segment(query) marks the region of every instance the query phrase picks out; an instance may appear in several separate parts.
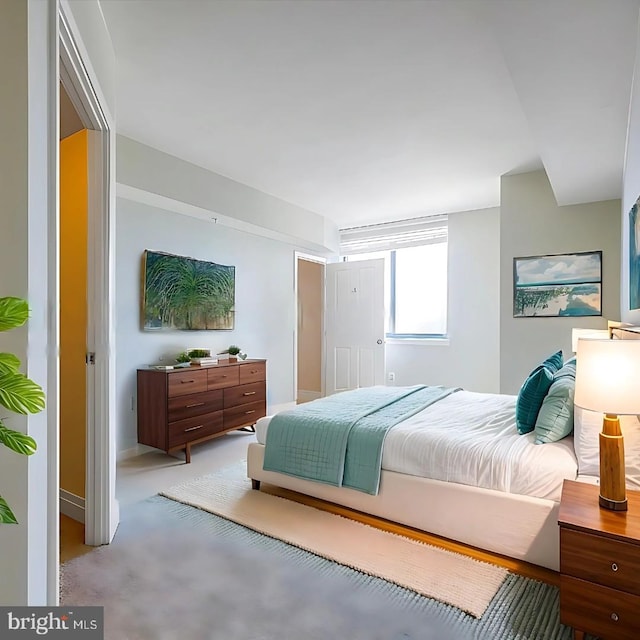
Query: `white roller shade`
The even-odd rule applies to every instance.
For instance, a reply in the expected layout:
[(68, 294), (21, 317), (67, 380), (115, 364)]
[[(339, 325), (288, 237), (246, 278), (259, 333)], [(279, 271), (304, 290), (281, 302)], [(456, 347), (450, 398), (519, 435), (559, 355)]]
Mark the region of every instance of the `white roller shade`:
[(446, 242), (448, 234), (448, 217), (444, 215), (438, 215), (357, 227), (340, 229), (340, 255), (346, 255), (391, 250), (442, 242)]

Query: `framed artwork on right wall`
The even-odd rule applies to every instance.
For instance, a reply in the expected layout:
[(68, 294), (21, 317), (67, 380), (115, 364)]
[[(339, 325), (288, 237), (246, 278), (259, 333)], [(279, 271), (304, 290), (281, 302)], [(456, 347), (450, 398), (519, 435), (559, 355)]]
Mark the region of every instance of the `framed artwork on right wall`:
[(632, 310), (640, 309), (640, 217), (638, 214), (638, 205), (640, 198), (639, 198), (629, 211), (629, 295), (629, 309)]
[(602, 251), (590, 251), (573, 253), (520, 257), (514, 258), (513, 271), (513, 314), (514, 318), (535, 317), (557, 317), (602, 316)]

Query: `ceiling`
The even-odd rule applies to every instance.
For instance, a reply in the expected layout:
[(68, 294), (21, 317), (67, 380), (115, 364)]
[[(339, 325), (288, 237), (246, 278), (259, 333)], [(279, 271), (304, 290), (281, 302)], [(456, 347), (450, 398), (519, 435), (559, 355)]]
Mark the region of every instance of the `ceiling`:
[(639, 0), (100, 0), (117, 58), (117, 131), (124, 135), (332, 219), (341, 227), (499, 205), (500, 175), (545, 168), (560, 206), (620, 197), (627, 121), (637, 35)]

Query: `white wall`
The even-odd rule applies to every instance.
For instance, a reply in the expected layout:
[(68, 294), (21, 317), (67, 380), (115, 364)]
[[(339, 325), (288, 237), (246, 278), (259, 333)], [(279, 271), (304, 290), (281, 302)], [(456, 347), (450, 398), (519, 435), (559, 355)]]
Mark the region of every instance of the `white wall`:
[(2, 229), (0, 236), (0, 296), (16, 296), (28, 299), (31, 311), (27, 326), (1, 334), (0, 350), (16, 354), (22, 362), (21, 370), (43, 387), (47, 396), (48, 409), (33, 416), (23, 417), (3, 409), (0, 414), (7, 427), (30, 434), (38, 443), (38, 451), (31, 457), (22, 456), (0, 446), (0, 492), (12, 509), (20, 524), (0, 526), (0, 605), (52, 605), (52, 588), (57, 582), (51, 538), (57, 544), (56, 533), (47, 534), (57, 521), (57, 514), (49, 510), (56, 488), (48, 484), (56, 458), (56, 377), (57, 347), (55, 339), (55, 244), (49, 241), (56, 216), (55, 149), (56, 88), (54, 47), (56, 38), (55, 3), (25, 2), (21, 0), (0, 2), (0, 103), (3, 109), (0, 124), (0, 186)]
[(386, 347), (386, 371), (396, 373), (395, 385), (426, 384), (460, 386), (469, 390), (485, 392), (499, 392), (499, 279), (500, 219), (499, 208), (449, 214), (449, 258), (448, 343), (429, 343), (420, 345), (410, 342), (403, 344), (390, 342)]
[(304, 249), (324, 253), (337, 250), (337, 226), (322, 216), (163, 152), (123, 136), (117, 136), (117, 178), (119, 195), (157, 206), (169, 208), (206, 219), (217, 217), (224, 220), (229, 226), (287, 242), (294, 242)]
[(621, 320), (636, 325), (640, 325), (640, 309), (629, 310), (629, 211), (640, 195), (640, 45), (636, 49), (636, 56), (630, 108), (629, 113), (629, 122), (623, 180), (623, 192), (621, 212), (622, 227), (621, 276), (620, 306), (621, 312)]
[[(566, 355), (571, 353), (571, 327), (606, 328), (606, 320), (619, 320), (620, 262), (620, 201), (616, 200), (562, 207), (558, 207), (545, 172), (537, 172), (502, 177), (501, 186), (500, 278), (501, 288), (500, 389), (502, 393), (516, 393), (528, 373), (540, 362), (556, 350), (563, 349)], [(603, 250), (603, 317), (513, 318), (513, 257), (520, 257), (586, 251)]]
[[(164, 364), (171, 364), (175, 355), (189, 347), (209, 348), (216, 353), (236, 343), (251, 357), (267, 358), (267, 408), (294, 401), (293, 369), (295, 308), (294, 289), (294, 246), (165, 210), (118, 198), (116, 224), (116, 280), (117, 302), (116, 323), (117, 343), (116, 347), (118, 451), (122, 452), (134, 448), (137, 442), (136, 415), (131, 403), (136, 394), (136, 369), (151, 364), (158, 364), (162, 356)], [(146, 332), (141, 330), (141, 258), (145, 249), (166, 252), (236, 266), (235, 328), (231, 331), (188, 331)]]

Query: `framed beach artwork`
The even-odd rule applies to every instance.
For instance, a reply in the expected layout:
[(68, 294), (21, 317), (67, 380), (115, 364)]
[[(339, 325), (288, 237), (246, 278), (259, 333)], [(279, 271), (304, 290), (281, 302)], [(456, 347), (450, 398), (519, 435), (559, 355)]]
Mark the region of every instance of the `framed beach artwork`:
[(513, 314), (515, 318), (528, 317), (557, 317), (602, 316), (602, 251), (597, 251), (513, 258)]
[(629, 309), (632, 310), (640, 309), (640, 218), (638, 211), (639, 198), (630, 210), (629, 215)]

